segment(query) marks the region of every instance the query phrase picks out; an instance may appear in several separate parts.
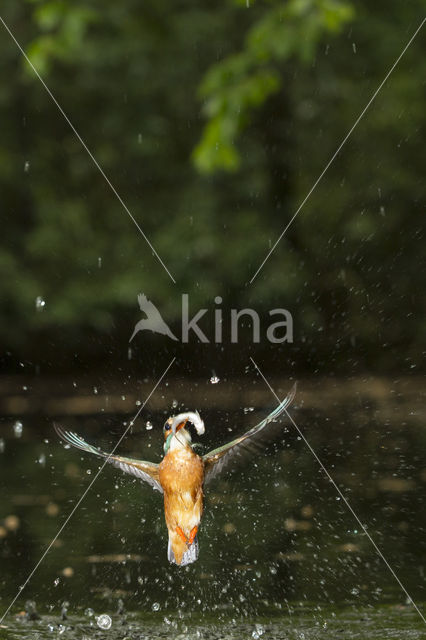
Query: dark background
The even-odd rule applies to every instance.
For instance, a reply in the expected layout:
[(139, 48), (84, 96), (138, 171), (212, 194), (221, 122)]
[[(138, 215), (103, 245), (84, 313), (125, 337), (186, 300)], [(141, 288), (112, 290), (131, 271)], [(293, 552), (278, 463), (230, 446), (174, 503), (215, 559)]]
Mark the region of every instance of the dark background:
[[(423, 243), (425, 110), (422, 95), (426, 62), (424, 36), (420, 33), (254, 282), (248, 282), (421, 21), (423, 2), (254, 2), (173, 3), (155, 2), (12, 2), (5, 0), (1, 8), (4, 18), (177, 281), (171, 281), (1, 24), (2, 81), (0, 85), (0, 187), (2, 230), (0, 241), (1, 363), (3, 372), (21, 372), (20, 362), (42, 373), (122, 367), (132, 373), (154, 369), (159, 359), (177, 353), (194, 374), (205, 376), (209, 367), (239, 374), (246, 363), (251, 332), (246, 335), (247, 348), (229, 347), (229, 327), (224, 327), (224, 347), (199, 347), (195, 336), (185, 348), (160, 335), (138, 334), (133, 344), (132, 361), (128, 361), (128, 340), (140, 316), (136, 295), (143, 291), (161, 311), (164, 318), (180, 336), (181, 292), (190, 294), (191, 312), (206, 306), (212, 318), (215, 296), (222, 296), (225, 319), (231, 308), (255, 307), (267, 327), (269, 308), (285, 307), (294, 318), (294, 344), (269, 347), (262, 328), (262, 341), (255, 350), (269, 372), (348, 374), (364, 372), (411, 374), (422, 368), (424, 343)], [(46, 304), (37, 312), (35, 300), (40, 296)]]

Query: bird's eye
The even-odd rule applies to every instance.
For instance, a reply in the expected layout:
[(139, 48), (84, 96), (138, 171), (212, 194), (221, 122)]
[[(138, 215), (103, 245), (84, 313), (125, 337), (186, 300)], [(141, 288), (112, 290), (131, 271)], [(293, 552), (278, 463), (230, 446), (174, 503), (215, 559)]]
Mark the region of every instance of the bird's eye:
[(170, 429), (170, 425), (169, 425), (168, 421), (166, 421), (163, 428), (164, 432), (168, 431)]

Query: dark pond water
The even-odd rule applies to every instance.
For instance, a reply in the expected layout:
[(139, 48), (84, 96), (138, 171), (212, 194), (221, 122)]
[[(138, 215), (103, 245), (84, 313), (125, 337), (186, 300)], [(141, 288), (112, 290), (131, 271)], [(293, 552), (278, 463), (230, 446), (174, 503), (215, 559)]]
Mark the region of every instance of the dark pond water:
[[(209, 487), (200, 535), (200, 559), (184, 570), (167, 564), (167, 538), (160, 494), (112, 468), (105, 468), (2, 622), (0, 638), (159, 638), (173, 637), (184, 638), (424, 638), (425, 624), (292, 425), (284, 421), (281, 436), (248, 465), (225, 474)], [(380, 394), (370, 394), (367, 387), (351, 400), (342, 383), (332, 395), (300, 392), (292, 415), (420, 610), (425, 613), (426, 515), (424, 493), (426, 481), (426, 433), (418, 389), (388, 381)], [(0, 618), (99, 469), (97, 459), (61, 445), (51, 428), (55, 416), (26, 414), (2, 417), (0, 429), (0, 564)], [(253, 388), (256, 404), (220, 402), (227, 392), (223, 383), (216, 385), (217, 409), (199, 407), (206, 422), (204, 452), (249, 429), (274, 406), (273, 399)], [(183, 407), (171, 408), (174, 395), (165, 389), (161, 395), (164, 406), (146, 407), (119, 451), (157, 461), (161, 457), (163, 415), (177, 412)], [(110, 449), (119, 438), (129, 417), (104, 411), (97, 415), (58, 415), (59, 420), (95, 444)], [(35, 601), (42, 620), (29, 622), (22, 613), (28, 600)], [(96, 621), (102, 613), (111, 617), (111, 629), (101, 629)], [(60, 617), (65, 602), (66, 620)]]
[(106, 639), (115, 640), (152, 640), (167, 638), (178, 640), (257, 640), (261, 639), (292, 640), (326, 640), (332, 638), (356, 640), (413, 639), (425, 637), (415, 615), (408, 607), (396, 606), (348, 609), (323, 607), (313, 603), (309, 606), (292, 608), (288, 615), (278, 615), (273, 610), (248, 621), (233, 617), (229, 614), (209, 614), (175, 615), (159, 611), (157, 615), (131, 613), (121, 617), (111, 615), (111, 627), (107, 630), (100, 630), (96, 620), (101, 617), (96, 614), (90, 615), (70, 616), (65, 622), (56, 616), (45, 616), (37, 622), (13, 621), (10, 630), (3, 630), (4, 638), (29, 638), (33, 640), (57, 637), (84, 640)]

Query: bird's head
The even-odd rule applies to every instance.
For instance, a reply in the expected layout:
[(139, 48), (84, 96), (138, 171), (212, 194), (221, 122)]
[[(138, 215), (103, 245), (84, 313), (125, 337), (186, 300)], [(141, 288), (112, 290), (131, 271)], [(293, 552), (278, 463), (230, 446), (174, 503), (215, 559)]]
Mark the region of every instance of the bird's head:
[(187, 446), (191, 446), (192, 439), (190, 433), (185, 427), (188, 422), (192, 423), (196, 430), (198, 435), (202, 435), (205, 431), (204, 423), (203, 421), (197, 412), (186, 412), (170, 418), (165, 422), (164, 429), (164, 451), (166, 455), (169, 450), (186, 448)]

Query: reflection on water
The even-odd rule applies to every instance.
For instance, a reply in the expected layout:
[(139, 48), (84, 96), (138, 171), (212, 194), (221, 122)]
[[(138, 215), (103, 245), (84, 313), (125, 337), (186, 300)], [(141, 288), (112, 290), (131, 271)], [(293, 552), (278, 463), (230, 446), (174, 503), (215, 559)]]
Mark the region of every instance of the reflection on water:
[(384, 639), (407, 640), (420, 638), (419, 632), (421, 628), (415, 613), (407, 607), (397, 606), (366, 608), (356, 610), (344, 609), (336, 612), (327, 607), (311, 604), (311, 606), (294, 610), (291, 615), (279, 616), (273, 611), (250, 622), (222, 615), (216, 616), (196, 613), (192, 615), (164, 615), (159, 611), (158, 615), (133, 613), (113, 616), (104, 630), (100, 624), (102, 617), (91, 611), (63, 620), (51, 615), (32, 622), (18, 618), (9, 622), (9, 628), (2, 630), (5, 640), (26, 639), (45, 640), (60, 636), (72, 640), (91, 640), (107, 638), (111, 640), (158, 640), (172, 637), (176, 640), (340, 640), (374, 640)]
[[(292, 426), (283, 424), (282, 437), (249, 465), (226, 474), (208, 488), (200, 536), (200, 560), (182, 570), (167, 563), (167, 537), (160, 494), (112, 468), (105, 468), (71, 521), (63, 531), (3, 624), (12, 625), (14, 637), (28, 637), (28, 615), (13, 619), (30, 599), (36, 601), (43, 620), (32, 622), (34, 637), (44, 637), (48, 623), (68, 637), (104, 637), (95, 617), (105, 613), (113, 619), (108, 637), (165, 637), (169, 635), (191, 637), (256, 637), (255, 622), (266, 627), (268, 638), (305, 638), (338, 637), (339, 623), (349, 638), (383, 637), (367, 634), (386, 629), (387, 637), (401, 637), (396, 630), (409, 629), (423, 629), (423, 623), (392, 576)], [(424, 485), (426, 481), (425, 434), (423, 416), (400, 396), (378, 403), (362, 396), (351, 402), (318, 396), (318, 409), (304, 401), (302, 391), (292, 415), (417, 604), (426, 600), (424, 581), (425, 535)], [(17, 438), (15, 416), (1, 422), (0, 602), (2, 614), (99, 468), (98, 460), (59, 444), (48, 419), (27, 415)], [(257, 405), (254, 411), (214, 408), (201, 411), (206, 423), (203, 451), (220, 445), (250, 427), (274, 405), (268, 398), (268, 405)], [(146, 411), (120, 449), (123, 453), (157, 461), (161, 457), (164, 410)], [(106, 450), (120, 438), (126, 417), (106, 414), (60, 420)], [(69, 602), (64, 619), (60, 620), (64, 602)], [(89, 608), (95, 611), (93, 619), (82, 613)], [(120, 604), (128, 613), (117, 614)], [(206, 621), (211, 614), (214, 628)], [(146, 430), (147, 420), (155, 426)]]

